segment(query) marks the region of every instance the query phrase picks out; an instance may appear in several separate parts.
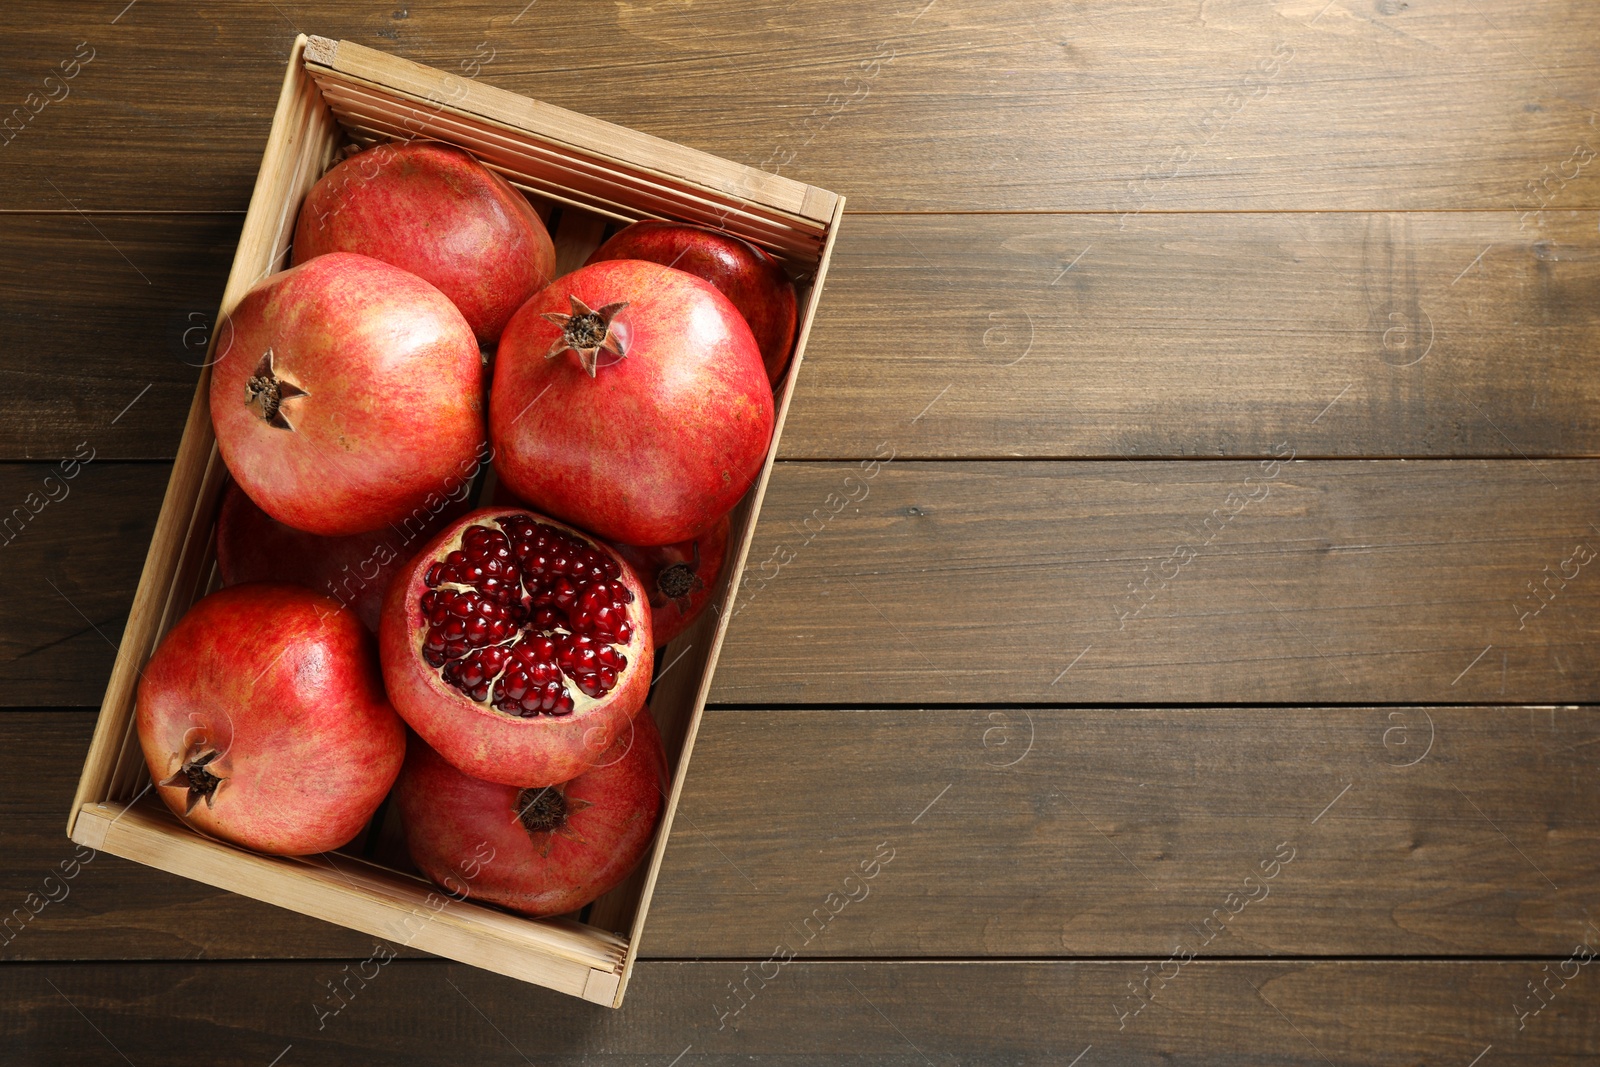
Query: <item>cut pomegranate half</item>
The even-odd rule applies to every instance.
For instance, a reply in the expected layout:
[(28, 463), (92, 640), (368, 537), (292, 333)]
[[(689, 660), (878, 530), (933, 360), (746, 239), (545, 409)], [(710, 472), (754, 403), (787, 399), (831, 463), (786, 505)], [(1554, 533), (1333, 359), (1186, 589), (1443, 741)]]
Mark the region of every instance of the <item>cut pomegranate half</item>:
[(643, 706), (651, 677), (653, 649), (649, 603), (637, 575), (614, 551), (575, 529), (527, 510), (488, 507), (461, 517), (418, 554), (389, 591), (379, 632), (385, 683), (398, 712), (443, 758), (475, 777), (508, 785), (540, 786), (568, 781), (599, 759)]

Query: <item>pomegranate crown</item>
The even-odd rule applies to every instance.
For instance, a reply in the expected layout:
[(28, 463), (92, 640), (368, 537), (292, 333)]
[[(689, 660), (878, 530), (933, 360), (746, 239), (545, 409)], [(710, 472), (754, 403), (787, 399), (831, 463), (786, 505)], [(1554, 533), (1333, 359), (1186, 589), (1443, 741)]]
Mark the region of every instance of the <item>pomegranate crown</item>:
[(627, 338), (622, 323), (614, 322), (615, 315), (628, 305), (627, 301), (615, 302), (593, 309), (577, 296), (569, 294), (571, 313), (543, 312), (543, 318), (561, 327), (563, 331), (546, 354), (546, 358), (552, 358), (570, 349), (577, 353), (583, 368), (591, 378), (597, 376), (598, 354), (602, 349), (623, 358), (626, 354)]
[(294, 427), (287, 418), (282, 406), (289, 400), (310, 396), (310, 393), (288, 380), (279, 376), (274, 367), (274, 352), (269, 346), (246, 383), (244, 393), (245, 404), (271, 426), (292, 431)]

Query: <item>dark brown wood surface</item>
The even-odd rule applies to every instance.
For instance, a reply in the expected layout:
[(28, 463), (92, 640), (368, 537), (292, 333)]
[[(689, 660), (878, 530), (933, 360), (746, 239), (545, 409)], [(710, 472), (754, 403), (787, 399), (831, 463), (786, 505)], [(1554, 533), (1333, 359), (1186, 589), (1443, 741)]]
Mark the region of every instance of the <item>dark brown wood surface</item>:
[(17, 104), (84, 40), (94, 52), (62, 102), (48, 105), (5, 150), (11, 208), (43, 210), (132, 208), (239, 209), (248, 196), (293, 33), (343, 37), (744, 162), (847, 194), (856, 210), (957, 211), (1429, 210), (1600, 207), (1593, 161), (1567, 184), (1530, 192), (1528, 184), (1556, 174), (1593, 130), (1595, 9), (1585, 0), (1421, 3), (1219, 0), (1078, 8), (1037, 0), (946, 0), (864, 5), (840, 1), (607, 6), (473, 2), (357, 7), (316, 0), (206, 8), (144, 0), (112, 23), (127, 0), (68, 5), (18, 0), (3, 15), (11, 54), (5, 79)]
[(1206, 457), (1270, 455), (1272, 445), (1288, 438), (1302, 456), (1588, 455), (1600, 450), (1600, 423), (1590, 402), (1600, 365), (1600, 269), (1594, 212), (1551, 212), (1542, 227), (1523, 226), (1516, 212), (1269, 214), (1210, 212), (1137, 216), (1027, 214), (853, 217), (841, 239), (794, 410), (784, 433), (783, 455), (797, 459), (868, 455), (886, 439), (911, 457)]
[[(1600, 984), (1580, 945), (1599, 947), (1600, 620), (1597, 354), (1600, 350), (1600, 9), (1582, 0), (1283, 0), (1061, 6), (1038, 0), (675, 4), (231, 5), (23, 0), (0, 9), (0, 80), (14, 124), (0, 140), (0, 563), (0, 768), (0, 1044), (6, 1063), (536, 1063), (1399, 1064), (1592, 1063), (1600, 1053)], [(845, 193), (851, 206), (821, 307), (626, 1006), (615, 1014), (451, 963), (398, 959), (338, 1008), (328, 989), (373, 952), (372, 939), (103, 855), (46, 884), (74, 856), (65, 811), (140, 568), (263, 145), (290, 40), (297, 30), (354, 40)], [(844, 875), (885, 846), (894, 854), (866, 896), (832, 914)], [(763, 980), (779, 943), (801, 956)]]
[(772, 484), (752, 551), (742, 604), (720, 662), (712, 698), (727, 703), (943, 702), (1020, 703), (1574, 702), (1600, 699), (1600, 585), (1581, 564), (1600, 542), (1600, 469), (1586, 461), (1016, 462), (890, 463), (866, 481), (859, 464), (788, 464)]
[[(176, 1062), (175, 1047), (202, 1047), (206, 1062), (226, 1067), (368, 1063), (415, 1067), (460, 1063), (566, 1065), (603, 1061), (634, 1064), (774, 1065), (831, 1063), (996, 1065), (1017, 1063), (1151, 1065), (1268, 1064), (1290, 1067), (1409, 1067), (1421, 1063), (1589, 1064), (1600, 1051), (1600, 986), (1588, 970), (1540, 1003), (1525, 988), (1547, 978), (1542, 960), (1369, 962), (1341, 961), (1228, 962), (1195, 960), (1177, 968), (1163, 957), (1091, 962), (794, 962), (765, 969), (735, 962), (645, 962), (622, 1012), (611, 1012), (457, 964), (399, 960), (361, 970), (361, 960), (275, 963), (146, 963), (116, 967), (21, 964), (0, 969), (0, 1035), (21, 1061), (69, 1065)], [(1519, 1022), (1518, 993), (1543, 1011)], [(1148, 981), (1154, 993), (1137, 1016), (1135, 994)]]
[[(1600, 469), (1588, 461), (904, 462), (786, 463), (775, 470), (712, 693), (713, 703), (875, 705), (944, 702), (988, 704), (1421, 703), (1567, 703), (1600, 701), (1600, 585), (1589, 557), (1600, 550)], [(90, 462), (4, 549), (27, 582), (25, 595), (0, 601), (0, 637), (13, 652), (3, 667), (8, 705), (90, 704), (98, 700), (166, 479), (165, 464)], [(19, 501), (42, 489), (49, 466), (0, 464), (0, 491)]]
[[(1600, 366), (1600, 269), (1594, 212), (1549, 212), (1539, 228), (1501, 211), (1412, 214), (1145, 214), (1126, 222), (1103, 215), (853, 215), (841, 237), (780, 454), (789, 459), (867, 455), (888, 439), (904, 458), (1265, 457), (1287, 437), (1302, 456), (1573, 456), (1600, 452), (1600, 420), (1589, 401)], [(163, 459), (175, 449), (241, 220), (235, 215), (68, 214), (0, 215), (0, 240), (14, 252), (0, 267), (17, 350), (41, 354), (11, 378), (15, 401), (0, 410), (0, 459), (67, 455), (88, 440), (108, 459)], [(62, 312), (83, 305), (99, 309), (93, 319)]]
[[(764, 959), (777, 939), (805, 940), (805, 957), (1048, 958), (1167, 954), (1176, 943), (1199, 956), (1563, 956), (1589, 927), (1593, 883), (1600, 874), (1600, 801), (1592, 785), (1600, 715), (1594, 708), (1380, 707), (1200, 709), (715, 710), (707, 714), (646, 935), (647, 956)], [(0, 900), (21, 903), (50, 883), (55, 899), (0, 934), (0, 958), (19, 960), (331, 957), (370, 952), (365, 936), (101, 854), (63, 883), (59, 867), (80, 853), (60, 832), (94, 716), (89, 711), (13, 711), (0, 714), (0, 739), (14, 772), (0, 782), (0, 807), (8, 813), (8, 864), (0, 872)], [(845, 888), (844, 879), (876, 855), (889, 857), (865, 888)], [(814, 916), (830, 893), (857, 896), (836, 915)]]

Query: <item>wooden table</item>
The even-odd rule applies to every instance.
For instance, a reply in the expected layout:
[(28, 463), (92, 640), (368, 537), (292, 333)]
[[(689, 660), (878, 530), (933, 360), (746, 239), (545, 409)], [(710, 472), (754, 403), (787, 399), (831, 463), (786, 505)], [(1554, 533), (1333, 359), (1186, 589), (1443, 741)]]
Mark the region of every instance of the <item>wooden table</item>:
[[(1593, 1063), (1600, 1048), (1599, 754), (1600, 630), (1600, 358), (1600, 8), (1586, 0), (1302, 0), (1060, 5), (1045, 0), (482, 2), (409, 6), (12, 0), (0, 14), (8, 127), (1, 158), (5, 401), (0, 406), (0, 504), (39, 506), (3, 543), (3, 906), (0, 1035), (4, 1063), (417, 1064), (1408, 1064)], [(288, 45), (296, 30), (352, 39), (848, 194), (850, 207), (751, 559), (759, 571), (729, 638), (627, 1005), (614, 1013), (434, 958), (371, 964), (372, 939), (105, 856), (73, 867), (65, 813), (148, 539), (257, 164)], [(843, 480), (876, 456), (865, 497), (840, 506)], [(93, 455), (62, 482), (56, 460)]]

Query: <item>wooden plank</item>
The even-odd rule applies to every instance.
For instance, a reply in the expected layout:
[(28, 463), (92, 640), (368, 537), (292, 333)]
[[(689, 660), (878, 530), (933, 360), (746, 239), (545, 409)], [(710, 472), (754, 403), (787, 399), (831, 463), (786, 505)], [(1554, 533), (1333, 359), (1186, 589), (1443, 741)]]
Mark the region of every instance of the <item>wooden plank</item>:
[[(1513, 212), (1412, 215), (1217, 215), (1140, 217), (1121, 230), (1104, 216), (853, 216), (840, 239), (779, 453), (786, 458), (868, 457), (886, 439), (902, 457), (1265, 456), (1287, 436), (1303, 456), (1564, 456), (1600, 453), (1600, 250), (1594, 213), (1548, 213), (1543, 229), (1522, 231)], [(7, 377), (17, 402), (0, 409), (0, 458), (66, 455), (87, 438), (108, 458), (167, 458), (174, 451), (239, 225), (238, 216), (0, 216), (0, 280), (10, 288), (14, 352), (72, 352), (71, 360), (27, 360)]]
[(70, 456), (85, 441), (104, 459), (170, 459), (176, 452), (242, 223), (242, 215), (137, 216), (69, 215), (0, 216), (0, 279), (7, 295), (6, 384), (11, 399), (0, 411), (0, 457), (20, 459)]
[[(29, 964), (0, 968), (0, 987), (11, 1010), (0, 1016), (0, 1036), (29, 1063), (169, 1063), (173, 1047), (203, 1048), (208, 1061), (223, 1065), (384, 1063), (398, 1066), (464, 1062), (543, 1065), (708, 1063), (1034, 1064), (1125, 1065), (1271, 1064), (1289, 1067), (1412, 1067), (1415, 1063), (1589, 1065), (1600, 1050), (1600, 981), (1575, 963), (1566, 965), (1576, 975), (1518, 1029), (1517, 998), (1564, 962), (1539, 961), (1187, 963), (1140, 1015), (1118, 1022), (1135, 986), (1162, 968), (1160, 959), (1106, 962), (772, 963), (763, 989), (758, 963), (641, 963), (628, 1008), (614, 1013), (574, 1008), (569, 998), (435, 961), (132, 964), (114, 968)], [(737, 1016), (726, 1006), (746, 979), (752, 992)]]
[[(753, 207), (741, 197), (744, 190), (780, 183), (794, 188), (780, 198), (799, 208), (817, 198), (837, 205), (837, 195), (688, 149), (677, 148), (725, 173), (715, 184), (732, 192), (732, 196), (635, 168), (627, 176), (609, 170), (613, 163), (593, 155), (574, 155), (566, 144), (532, 145), (521, 127), (538, 123), (513, 121), (516, 113), (548, 106), (511, 93), (505, 97), (516, 104), (498, 123), (443, 107), (437, 101), (472, 96), (472, 90), (488, 88), (439, 72), (421, 81), (414, 76), (385, 77), (377, 68), (369, 72), (383, 83), (347, 79), (321, 66), (312, 68), (326, 100), (354, 142), (363, 145), (393, 138), (436, 137), (461, 145), (515, 185), (540, 196), (629, 222), (645, 216), (674, 217), (725, 228), (765, 247), (803, 271), (815, 264), (820, 243), (817, 223), (783, 212)], [(389, 87), (397, 83), (427, 95), (407, 94), (397, 99)], [(404, 60), (367, 49), (388, 63), (405, 64)], [(411, 71), (433, 72), (434, 68), (410, 65)], [(624, 128), (600, 122), (599, 128), (615, 130)]]
[[(761, 508), (776, 468), (776, 447), (770, 448), (755, 485), (730, 514), (729, 552), (719, 590), (708, 603), (710, 610), (668, 646), (668, 651), (677, 658), (665, 666), (652, 685), (651, 712), (664, 711), (659, 717), (667, 753), (679, 752), (655, 847), (645, 870), (642, 894), (629, 931), (629, 949), (616, 1004), (620, 1004), (635, 961), (651, 898), (665, 852), (664, 843), (674, 827), (677, 806), (687, 780), (686, 768), (703, 714), (715, 683), (715, 672), (733, 614), (741, 576), (747, 567), (759, 519), (753, 512)], [(827, 238), (817, 265), (816, 283), (808, 293), (801, 289), (801, 313), (794, 350), (788, 370), (778, 386), (773, 438), (780, 439), (805, 354), (810, 327), (816, 311), (836, 243), (845, 203), (842, 197), (836, 203)], [(610, 917), (605, 900), (597, 901), (593, 914), (598, 923)], [(679, 735), (672, 720), (688, 709), (684, 732)], [(666, 683), (667, 672), (687, 657), (683, 670)], [(682, 694), (692, 686), (693, 701), (685, 701)], [(702, 647), (695, 653), (691, 640)], [(675, 646), (684, 646), (681, 652), (671, 651)]]
[[(452, 899), (416, 875), (400, 875), (356, 859), (337, 861), (328, 856), (288, 858), (250, 852), (186, 831), (156, 799), (147, 797), (132, 804), (84, 802), (71, 831), (75, 843), (196, 880), (345, 927), (573, 995), (587, 997), (593, 970), (618, 979), (625, 943), (566, 920), (529, 923), (498, 909)], [(609, 1005), (616, 984), (612, 984), (602, 1000)]]
[(1523, 228), (1515, 212), (1386, 215), (1221, 214), (1140, 216), (1125, 225), (1108, 216), (855, 217), (842, 237), (782, 453), (789, 458), (861, 457), (887, 439), (906, 457), (1262, 456), (1287, 437), (1303, 456), (1586, 455), (1600, 453), (1600, 241), (1593, 212), (1549, 212), (1543, 225)]
[[(717, 704), (900, 704), (1543, 703), (1600, 702), (1600, 589), (1578, 544), (1599, 550), (1600, 470), (1585, 461), (1442, 461), (912, 463), (895, 460), (861, 464), (785, 463), (776, 466), (711, 694)], [(99, 700), (166, 474), (163, 465), (95, 465), (83, 469), (69, 499), (48, 506), (6, 550), (20, 574), (47, 577), (0, 605), (0, 701), (12, 705), (89, 705)], [(0, 500), (22, 502), (51, 467), (0, 464)]]
[[(96, 959), (232, 957), (367, 957), (374, 945), (371, 937), (74, 844), (64, 835), (61, 814), (69, 805), (96, 718), (93, 711), (9, 711), (0, 715), (0, 734), (8, 755), (7, 774), (0, 777), (0, 809), (6, 813), (6, 865), (0, 869), (0, 958), (10, 961), (34, 959)], [(395, 942), (386, 944), (399, 956), (424, 955)]]
[[(102, 711), (75, 797), (67, 812), (69, 834), (86, 803), (119, 798), (112, 790), (119, 766), (127, 766), (128, 736), (139, 669), (185, 609), (204, 578), (211, 530), (225, 472), (213, 435), (206, 391), (211, 365), (232, 341), (213, 336), (189, 411), (103, 699)], [(273, 123), (217, 315), (225, 318), (253, 286), (286, 263), (297, 207), (320, 173), (331, 163), (338, 140), (335, 124), (299, 66), (305, 38), (297, 35), (281, 84)]]
[(319, 40), (310, 61), (318, 67), (318, 77), (331, 85), (377, 85), (390, 87), (423, 101), (447, 101), (443, 110), (477, 117), (507, 128), (534, 134), (542, 141), (559, 145), (600, 162), (600, 170), (612, 175), (635, 171), (663, 179), (670, 185), (693, 184), (736, 197), (762, 207), (817, 224), (826, 224), (834, 214), (835, 198), (825, 190), (808, 190), (803, 184), (776, 174), (747, 168), (617, 124), (613, 124), (433, 68), (419, 69), (387, 52), (352, 41)]
[[(785, 464), (764, 509), (711, 699), (720, 704), (1033, 703), (1573, 703), (1600, 700), (1600, 586), (1590, 554), (1600, 550), (1600, 468), (1586, 461), (901, 463)], [(1287, 458), (1298, 444), (1293, 436), (1273, 446)]]
[(119, 464), (101, 461), (90, 442), (86, 464), (63, 469), (60, 464), (0, 464), (0, 523), (11, 523), (0, 530), (6, 572), (21, 582), (0, 604), (0, 706), (59, 705), (98, 706), (109, 677), (171, 468), (170, 464)]
[[(1584, 923), (1600, 861), (1600, 802), (1592, 787), (1600, 720), (1597, 709), (1438, 708), (715, 711), (707, 713), (640, 947), (643, 958), (764, 958), (781, 938), (804, 957), (1048, 957), (1168, 954), (1176, 943), (1199, 958), (1305, 955), (1412, 956), (1563, 955)], [(62, 835), (60, 818), (89, 738), (91, 713), (61, 710), (0, 713), (0, 744), (12, 755), (0, 787), (8, 862), (0, 873), (0, 957), (8, 960), (365, 957), (374, 939), (102, 853), (89, 859)], [(363, 879), (355, 860), (335, 860), (341, 876)], [(409, 930), (381, 943), (405, 955)]]
[(806, 266), (812, 265), (838, 204), (837, 194), (578, 113), (352, 42), (313, 37), (307, 65), (326, 101), (348, 127), (394, 137), (436, 135), (465, 145), (486, 162), (535, 191), (631, 217), (635, 211), (666, 213), (723, 226), (750, 239), (791, 252)]
[[(1177, 945), (1196, 956), (1448, 956), (1564, 954), (1585, 925), (1600, 866), (1600, 800), (1593, 790), (1600, 710), (1581, 708), (1425, 708), (1164, 709), (726, 710), (709, 715), (641, 950), (646, 957), (763, 957), (783, 938), (806, 957), (926, 957), (1167, 955)], [(872, 859), (892, 856), (870, 880)]]
[(1597, 164), (1575, 148), (1594, 149), (1597, 11), (1583, 0), (1512, 0), (1489, 7), (1467, 0), (1415, 5), (1295, 0), (1264, 10), (1243, 0), (1146, 4), (1082, 14), (1041, 0), (889, 5), (706, 2), (675, 7), (513, 9), (495, 1), (360, 11), (325, 0), (230, 10), (227, 18), (197, 20), (183, 8), (141, 3), (126, 14), (26, 0), (6, 5), (3, 29), (18, 59), (5, 81), (18, 108), (86, 40), (96, 55), (68, 84), (70, 96), (40, 108), (6, 146), (5, 208), (241, 208), (248, 194), (288, 46), (296, 30), (340, 37), (851, 196), (857, 210), (1079, 210), (1116, 212), (1263, 209), (1368, 210), (1600, 206)]

